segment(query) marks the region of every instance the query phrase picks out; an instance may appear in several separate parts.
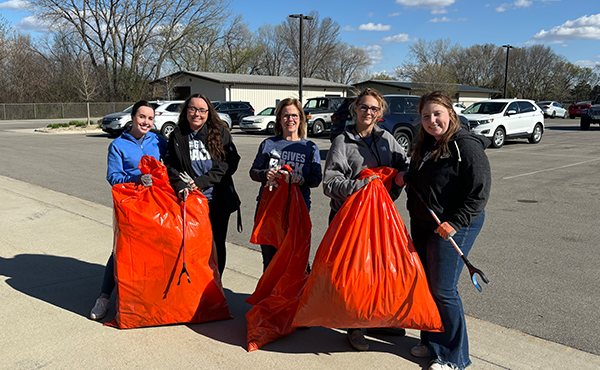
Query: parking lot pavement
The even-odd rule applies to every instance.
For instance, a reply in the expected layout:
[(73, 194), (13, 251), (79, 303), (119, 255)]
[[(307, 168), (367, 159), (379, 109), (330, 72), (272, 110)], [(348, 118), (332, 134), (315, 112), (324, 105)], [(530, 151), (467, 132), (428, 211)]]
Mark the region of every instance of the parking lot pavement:
[[(176, 325), (128, 330), (117, 330), (86, 318), (97, 295), (112, 239), (112, 211), (107, 207), (0, 175), (0, 273), (4, 280), (0, 287), (0, 330), (0, 369), (128, 369), (132, 368), (157, 369), (190, 368), (225, 369), (399, 369), (422, 369), (428, 362), (410, 357), (409, 348), (418, 342), (418, 332), (411, 330), (405, 338), (383, 337), (367, 337), (372, 346), (368, 352), (357, 352), (351, 349), (342, 330), (315, 328), (299, 331), (268, 345), (259, 351), (247, 353), (245, 349), (246, 322), (244, 316), (249, 307), (244, 301), (253, 291), (261, 272), (261, 255), (256, 251), (233, 244), (228, 244), (228, 264), (223, 280), (228, 301), (235, 319), (196, 325)], [(472, 361), (474, 370), (519, 369), (600, 369), (600, 357), (468, 316)], [(114, 298), (113, 308), (103, 322), (114, 318)]]

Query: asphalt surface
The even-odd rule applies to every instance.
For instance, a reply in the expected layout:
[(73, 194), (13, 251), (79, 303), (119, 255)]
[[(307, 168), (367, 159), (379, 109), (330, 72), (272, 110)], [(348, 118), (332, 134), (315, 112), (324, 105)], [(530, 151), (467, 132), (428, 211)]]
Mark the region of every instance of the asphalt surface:
[[(524, 140), (509, 141), (502, 149), (489, 149), (487, 153), (492, 167), (493, 182), (491, 198), (488, 205), (486, 223), (469, 257), (473, 264), (485, 272), (490, 281), (481, 294), (475, 291), (464, 272), (459, 287), (468, 316), (600, 356), (600, 343), (596, 338), (599, 329), (597, 304), (600, 300), (600, 257), (596, 233), (600, 211), (600, 148), (597, 143), (600, 138), (600, 128), (596, 125), (586, 132), (579, 130), (579, 120), (546, 119), (546, 133), (540, 144), (533, 145)], [(107, 148), (110, 142), (108, 136), (99, 132), (84, 134), (48, 134), (34, 133), (33, 128), (46, 125), (40, 122), (0, 121), (0, 175), (39, 186), (107, 207), (111, 206), (110, 188), (105, 179)], [(243, 159), (234, 180), (243, 203), (244, 232), (239, 235), (231, 223), (228, 242), (251, 249), (256, 248), (248, 243), (259, 185), (249, 180), (248, 171), (263, 135), (247, 135), (234, 128), (233, 138)], [(313, 256), (327, 225), (328, 201), (319, 188), (313, 192), (311, 216), (313, 223)], [(325, 137), (315, 139), (324, 160), (330, 142)], [(395, 204), (407, 224), (408, 218), (404, 204), (406, 198), (402, 196)]]

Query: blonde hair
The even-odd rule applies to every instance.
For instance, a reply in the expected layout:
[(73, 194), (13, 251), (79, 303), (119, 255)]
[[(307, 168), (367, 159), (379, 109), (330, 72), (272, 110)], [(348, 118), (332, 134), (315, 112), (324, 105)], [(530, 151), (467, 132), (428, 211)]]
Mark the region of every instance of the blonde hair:
[(276, 121), (274, 127), (274, 132), (278, 137), (283, 135), (282, 125), (281, 121), (282, 121), (281, 113), (283, 109), (288, 106), (294, 106), (298, 111), (300, 122), (298, 129), (298, 136), (301, 138), (307, 138), (307, 124), (303, 109), (299, 100), (292, 98), (286, 98), (279, 103), (276, 109), (275, 116), (276, 114)]
[(389, 110), (388, 105), (383, 96), (377, 89), (367, 88), (363, 90), (351, 104), (349, 108), (351, 114), (353, 119), (353, 122), (356, 123), (357, 119), (355, 108), (356, 107), (361, 104), (363, 100), (366, 96), (370, 96), (374, 98), (378, 101), (380, 108), (377, 118), (376, 122), (384, 116)]

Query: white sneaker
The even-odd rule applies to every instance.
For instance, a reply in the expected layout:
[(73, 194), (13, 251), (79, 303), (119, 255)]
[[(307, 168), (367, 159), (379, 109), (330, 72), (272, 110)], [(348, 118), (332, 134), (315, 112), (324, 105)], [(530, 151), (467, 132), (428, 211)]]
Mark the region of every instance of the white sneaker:
[(420, 358), (425, 358), (430, 356), (430, 351), (428, 347), (420, 342), (410, 350), (412, 356)]
[(435, 362), (436, 363), (432, 363), (429, 367), (429, 370), (454, 370), (455, 368), (453, 366), (449, 365), (442, 364)]
[(101, 297), (96, 300), (96, 301), (94, 306), (91, 311), (90, 315), (90, 319), (95, 320), (99, 320), (103, 318), (106, 314), (109, 309), (109, 299)]

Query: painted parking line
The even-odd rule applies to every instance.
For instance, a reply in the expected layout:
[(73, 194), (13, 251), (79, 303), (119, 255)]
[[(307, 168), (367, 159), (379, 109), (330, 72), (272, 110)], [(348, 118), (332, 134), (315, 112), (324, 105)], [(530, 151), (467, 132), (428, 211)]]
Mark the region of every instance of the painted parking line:
[(600, 158), (595, 158), (597, 159), (593, 159), (581, 162), (566, 165), (547, 169), (540, 170), (532, 172), (517, 175), (513, 176), (504, 177), (501, 179), (511, 179), (519, 177), (527, 176), (544, 172), (552, 171), (570, 167), (588, 163), (598, 161), (600, 161)]

